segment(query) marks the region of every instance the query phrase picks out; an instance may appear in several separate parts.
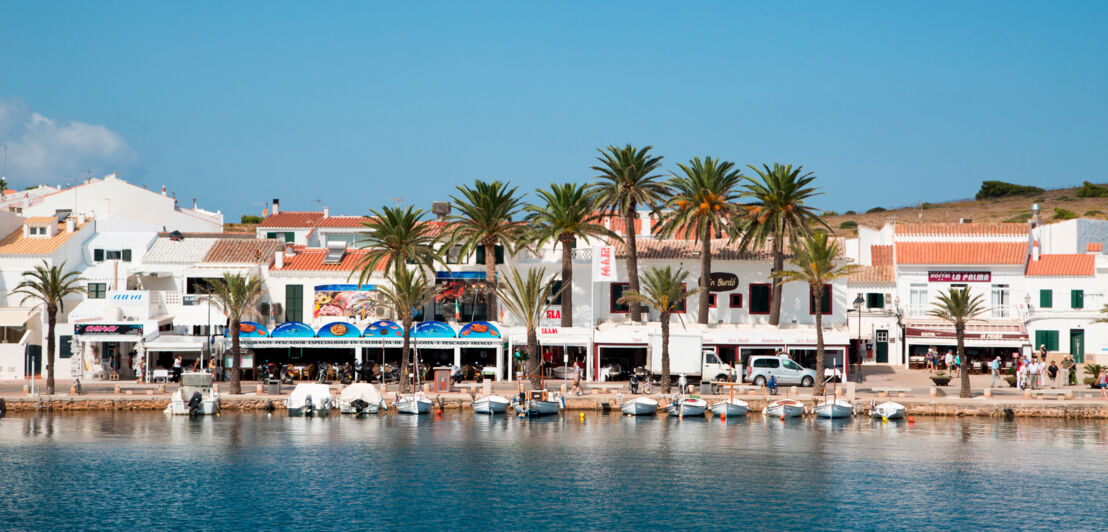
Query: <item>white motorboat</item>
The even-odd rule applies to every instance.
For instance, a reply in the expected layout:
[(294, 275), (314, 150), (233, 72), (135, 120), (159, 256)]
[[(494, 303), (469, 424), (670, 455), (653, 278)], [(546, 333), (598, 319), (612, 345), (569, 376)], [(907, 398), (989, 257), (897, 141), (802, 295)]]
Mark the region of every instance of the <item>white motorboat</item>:
[(672, 416), (703, 416), (708, 408), (707, 402), (699, 398), (685, 397), (676, 399), (667, 406), (667, 413)]
[(375, 386), (369, 383), (354, 383), (343, 389), (338, 398), (338, 408), (341, 413), (358, 415), (367, 414), (377, 414), (383, 402), (382, 398)]
[(334, 399), (329, 386), (316, 383), (299, 383), (284, 402), (290, 416), (324, 416), (329, 415)]
[(490, 414), (505, 413), (510, 402), (509, 400), (501, 396), (495, 394), (482, 397), (475, 400), (471, 405), (475, 413), (480, 414)]
[(179, 390), (172, 394), (170, 402), (164, 411), (166, 414), (194, 416), (198, 415), (214, 415), (220, 412), (220, 405), (219, 394), (214, 391), (212, 381), (212, 375), (208, 373), (190, 372), (181, 374)]
[(872, 409), (871, 413), (872, 417), (880, 419), (900, 419), (904, 417), (906, 409), (903, 405), (892, 401), (888, 401), (877, 405)]
[(749, 405), (746, 401), (732, 398), (715, 403), (711, 407), (712, 413), (718, 416), (723, 415), (728, 417), (739, 416), (744, 416), (748, 413)]
[(853, 405), (847, 401), (840, 399), (828, 399), (818, 404), (813, 408), (816, 415), (822, 418), (850, 418), (853, 414)]
[(655, 415), (659, 407), (658, 401), (646, 396), (642, 396), (621, 403), (621, 411), (625, 414), (637, 416), (644, 415)]
[(393, 403), (396, 408), (398, 413), (415, 415), (426, 414), (430, 412), (432, 405), (432, 401), (426, 398), (421, 394), (410, 394), (398, 397)]
[(543, 391), (532, 391), (530, 396), (525, 402), (515, 404), (515, 410), (519, 413), (528, 416), (542, 416), (558, 414), (564, 407), (564, 398), (558, 397), (549, 392)]
[(768, 404), (763, 412), (767, 415), (774, 417), (794, 417), (801, 416), (807, 413), (807, 407), (802, 403), (798, 401), (790, 399), (782, 399)]

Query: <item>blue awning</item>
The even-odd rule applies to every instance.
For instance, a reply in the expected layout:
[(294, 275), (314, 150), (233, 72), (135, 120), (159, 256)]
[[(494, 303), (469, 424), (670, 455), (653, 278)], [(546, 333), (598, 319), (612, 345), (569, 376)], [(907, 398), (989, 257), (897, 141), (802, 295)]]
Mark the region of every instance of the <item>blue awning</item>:
[(463, 326), (458, 336), (460, 338), (501, 338), (500, 333), (496, 326), (486, 321), (476, 321)]
[(347, 322), (333, 322), (320, 328), (318, 332), (318, 337), (361, 337), (361, 332), (357, 327)]
[(301, 322), (287, 322), (279, 325), (271, 332), (270, 336), (276, 338), (284, 337), (287, 338), (299, 338), (314, 337), (316, 334), (314, 329), (310, 326)]
[(456, 334), (453, 328), (449, 325), (443, 322), (437, 321), (428, 321), (418, 323), (413, 329), (413, 336), (420, 338), (455, 338)]

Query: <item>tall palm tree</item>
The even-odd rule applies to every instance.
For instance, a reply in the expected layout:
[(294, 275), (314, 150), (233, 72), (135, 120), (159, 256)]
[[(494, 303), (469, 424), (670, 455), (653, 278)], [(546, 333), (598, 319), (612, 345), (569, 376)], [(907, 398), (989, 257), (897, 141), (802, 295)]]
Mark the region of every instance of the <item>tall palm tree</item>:
[(387, 276), (389, 286), (385, 286), (379, 289), (380, 298), (396, 312), (401, 322), (403, 333), (403, 338), (400, 377), (400, 393), (406, 393), (410, 391), (410, 382), (409, 369), (411, 348), (410, 341), (413, 322), (415, 312), (435, 296), (437, 290), (420, 268), (412, 269), (401, 266), (395, 268)]
[(619, 240), (619, 236), (599, 223), (604, 216), (596, 211), (596, 201), (589, 193), (586, 186), (570, 183), (552, 184), (548, 190), (541, 189), (536, 192), (544, 200), (544, 205), (529, 205), (525, 208), (529, 213), (526, 219), (531, 227), (530, 239), (540, 247), (550, 242), (557, 242), (561, 247), (562, 270), (561, 327), (573, 327), (573, 302), (572, 295), (573, 286), (572, 248), (577, 238), (586, 239), (596, 236)]
[(662, 268), (652, 267), (644, 272), (642, 291), (626, 290), (618, 302), (625, 303), (635, 301), (639, 303), (649, 305), (659, 310), (662, 339), (662, 376), (661, 385), (664, 393), (669, 393), (671, 380), (670, 369), (669, 342), (670, 330), (670, 318), (673, 313), (679, 310), (682, 304), (689, 296), (701, 292), (700, 288), (690, 291), (686, 290), (684, 282), (689, 273), (681, 269), (673, 271), (669, 265)]
[(521, 276), (518, 269), (513, 268), (508, 270), (503, 283), (498, 286), (497, 291), (503, 304), (511, 314), (525, 326), (527, 342), (527, 370), (534, 390), (541, 386), (540, 370), (541, 360), (538, 350), (537, 328), (545, 311), (549, 307), (548, 300), (555, 295), (553, 277), (547, 279), (542, 269), (532, 268), (527, 270), (526, 276)]
[(47, 320), (47, 372), (46, 391), (47, 395), (53, 395), (55, 391), (55, 358), (56, 348), (55, 331), (58, 312), (63, 309), (65, 298), (72, 295), (87, 293), (86, 288), (82, 286), (83, 280), (76, 271), (65, 272), (65, 262), (58, 266), (50, 266), (44, 259), (42, 264), (34, 266), (32, 270), (23, 273), (24, 279), (11, 293), (23, 295), (22, 302), (37, 301), (36, 306), (45, 309)]
[(209, 299), (209, 304), (213, 303), (227, 315), (230, 329), (232, 358), (230, 394), (241, 394), (241, 367), (240, 328), (241, 322), (252, 313), (266, 292), (262, 279), (255, 275), (245, 275), (238, 273), (225, 273), (222, 279), (210, 283), (204, 291)]
[[(640, 290), (634, 222), (639, 207), (654, 209), (669, 193), (668, 188), (661, 180), (661, 176), (655, 173), (661, 166), (662, 157), (651, 155), (652, 145), (638, 149), (629, 144), (621, 148), (609, 146), (604, 150), (597, 149), (601, 155), (596, 158), (601, 164), (590, 168), (599, 173), (589, 191), (597, 197), (599, 207), (611, 215), (622, 217), (626, 234), (628, 289), (634, 291)], [(629, 316), (632, 321), (639, 321), (641, 317), (640, 302), (632, 301), (629, 306)]]
[[(772, 273), (784, 269), (784, 241), (811, 234), (815, 225), (827, 226), (820, 216), (822, 211), (805, 205), (806, 200), (822, 194), (810, 185), (817, 178), (812, 172), (802, 173), (804, 167), (774, 163), (773, 168), (764, 165), (760, 168), (748, 165), (757, 175), (759, 179), (748, 178), (742, 195), (752, 201), (746, 207), (746, 213), (740, 218), (737, 230), (741, 235), (740, 248), (745, 250), (755, 245), (760, 248), (764, 246), (767, 240), (772, 240)], [(780, 319), (782, 294), (778, 282), (772, 293), (769, 322), (778, 326)]]
[(496, 245), (501, 245), (507, 253), (513, 253), (526, 227), (513, 219), (523, 208), (522, 196), (517, 193), (517, 187), (511, 187), (498, 181), (488, 182), (477, 180), (473, 186), (457, 186), (460, 196), (450, 196), (459, 213), (449, 217), (451, 234), (447, 245), (461, 244), (461, 255), (467, 255), (480, 247), (484, 250), (486, 277), (491, 290), (488, 299), (488, 319), (497, 320), (496, 273)]
[(436, 247), (436, 226), (423, 220), (425, 213), (423, 209), (393, 207), (385, 206), (380, 211), (372, 210), (370, 219), (362, 224), (369, 230), (362, 248), (369, 250), (360, 258), (356, 267), (359, 277), (359, 285), (365, 285), (377, 267), (384, 261), (385, 274), (395, 267), (402, 267), (408, 263), (413, 263), (433, 271), (435, 263), (443, 263), (439, 251)]
[(838, 242), (832, 239), (824, 231), (816, 231), (810, 235), (791, 242), (790, 247), (793, 257), (792, 262), (796, 269), (775, 271), (774, 276), (784, 284), (791, 282), (805, 283), (809, 286), (814, 310), (817, 345), (816, 362), (817, 379), (814, 384), (813, 395), (821, 395), (825, 392), (822, 374), (825, 362), (825, 352), (822, 328), (822, 315), (824, 286), (837, 279), (845, 278), (857, 270), (857, 265), (835, 264), (842, 251)]
[(666, 204), (668, 211), (663, 215), (659, 233), (670, 236), (678, 232), (690, 235), (701, 244), (701, 272), (699, 286), (704, 293), (698, 300), (698, 323), (708, 324), (709, 302), (708, 291), (711, 272), (711, 242), (715, 235), (730, 229), (727, 222), (739, 213), (739, 207), (735, 202), (738, 197), (738, 190), (743, 176), (732, 162), (717, 160), (707, 156), (703, 161), (697, 156), (687, 164), (677, 163), (683, 175), (674, 174), (668, 183), (674, 193)]
[[(971, 295), (968, 288), (957, 288), (951, 287), (947, 291), (938, 293), (938, 300), (928, 312), (928, 315), (950, 322), (954, 325), (956, 336), (957, 354), (964, 368), (968, 366), (964, 349), (964, 343), (965, 329), (967, 322), (984, 313), (987, 309), (982, 294)], [(963, 369), (961, 373), (961, 383), (960, 398), (972, 398), (969, 376), (969, 372)]]

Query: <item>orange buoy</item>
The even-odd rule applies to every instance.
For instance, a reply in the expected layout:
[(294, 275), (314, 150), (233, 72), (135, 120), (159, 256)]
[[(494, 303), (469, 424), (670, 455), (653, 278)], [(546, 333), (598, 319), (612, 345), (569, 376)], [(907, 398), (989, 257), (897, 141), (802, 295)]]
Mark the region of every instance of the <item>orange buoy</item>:
[(725, 413), (721, 413), (720, 416), (720, 420), (721, 422), (725, 422), (726, 420), (726, 415)]

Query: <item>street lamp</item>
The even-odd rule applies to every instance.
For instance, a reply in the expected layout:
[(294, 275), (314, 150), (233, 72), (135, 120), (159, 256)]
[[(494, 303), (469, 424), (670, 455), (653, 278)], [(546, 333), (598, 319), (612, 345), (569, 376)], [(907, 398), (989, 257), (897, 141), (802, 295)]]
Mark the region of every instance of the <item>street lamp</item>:
[(865, 301), (861, 294), (859, 292), (853, 302), (853, 307), (855, 308), (858, 318), (858, 335), (857, 352), (859, 356), (859, 360), (861, 361), (862, 336), (861, 329), (861, 319), (862, 317), (861, 312)]

